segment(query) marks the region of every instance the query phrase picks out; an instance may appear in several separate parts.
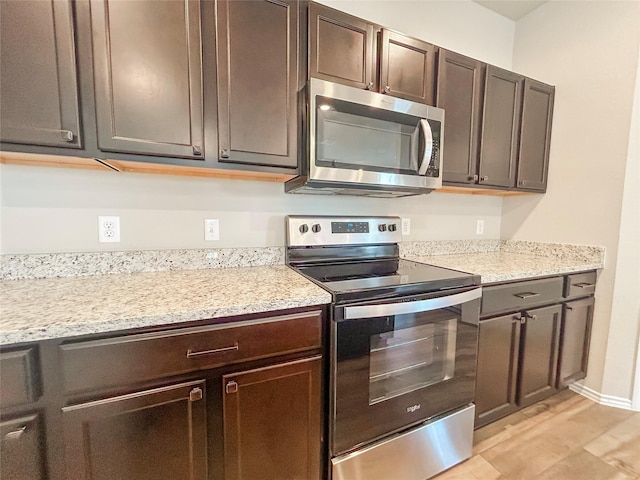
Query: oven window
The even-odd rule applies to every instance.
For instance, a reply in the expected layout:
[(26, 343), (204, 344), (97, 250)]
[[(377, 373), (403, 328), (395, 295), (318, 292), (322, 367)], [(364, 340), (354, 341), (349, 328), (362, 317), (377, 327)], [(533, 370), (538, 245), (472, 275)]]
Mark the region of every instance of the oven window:
[(445, 320), (377, 334), (370, 337), (369, 400), (369, 406), (421, 388), (448, 380), (454, 376), (455, 364), (457, 319), (452, 318)]

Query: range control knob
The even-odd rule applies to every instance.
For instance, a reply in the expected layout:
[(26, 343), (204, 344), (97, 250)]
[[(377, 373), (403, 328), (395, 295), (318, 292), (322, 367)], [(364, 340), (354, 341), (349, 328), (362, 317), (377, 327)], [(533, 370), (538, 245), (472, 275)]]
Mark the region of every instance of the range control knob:
[(312, 227), (312, 231), (315, 233), (317, 233), (321, 231), (321, 227), (320, 224), (314, 224)]
[(307, 224), (303, 224), (299, 226), (299, 230), (301, 234), (308, 232), (309, 228)]
[(378, 230), (381, 232), (385, 232), (387, 230), (387, 226), (384, 224), (379, 224), (378, 226)]
[(389, 224), (388, 226), (388, 230), (391, 232), (395, 232), (397, 229), (397, 225), (395, 224)]

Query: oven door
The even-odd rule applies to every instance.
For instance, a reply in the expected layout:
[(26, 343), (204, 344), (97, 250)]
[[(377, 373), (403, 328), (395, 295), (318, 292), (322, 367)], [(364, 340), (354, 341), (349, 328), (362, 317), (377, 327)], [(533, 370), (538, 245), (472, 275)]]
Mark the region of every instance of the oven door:
[(309, 155), (310, 159), (309, 178), (313, 180), (346, 184), (424, 188), (433, 189), (441, 186), (441, 149), (444, 114), (443, 110), (377, 93), (336, 84), (312, 78), (309, 83), (310, 98), (309, 119), (310, 136)]
[(333, 456), (347, 452), (394, 432), (399, 431), (472, 402), (474, 394), (481, 287), (472, 287), (452, 292), (375, 302), (335, 307), (332, 325), (332, 399), (331, 448)]

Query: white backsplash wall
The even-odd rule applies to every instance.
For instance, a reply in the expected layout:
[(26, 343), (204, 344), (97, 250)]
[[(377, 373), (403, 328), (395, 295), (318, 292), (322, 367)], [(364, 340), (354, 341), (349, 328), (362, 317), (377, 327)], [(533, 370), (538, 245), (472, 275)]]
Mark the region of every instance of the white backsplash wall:
[[(415, 197), (389, 199), (285, 194), (282, 183), (169, 176), (6, 165), (0, 165), (1, 205), (1, 254), (42, 253), (189, 248), (206, 248), (284, 246), (284, 217), (288, 214), (377, 215), (398, 215), (411, 218), (411, 235), (403, 238), (410, 240), (499, 239), (502, 198), (436, 193)], [(111, 244), (98, 242), (98, 215), (120, 215), (121, 242)], [(218, 218), (220, 222), (220, 241), (204, 242), (204, 218)], [(484, 219), (484, 235), (476, 235), (476, 219)]]

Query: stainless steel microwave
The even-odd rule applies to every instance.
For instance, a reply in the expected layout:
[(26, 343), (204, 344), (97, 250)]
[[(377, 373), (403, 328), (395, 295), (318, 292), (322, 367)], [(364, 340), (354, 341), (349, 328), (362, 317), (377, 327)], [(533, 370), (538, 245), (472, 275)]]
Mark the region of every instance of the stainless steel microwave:
[(396, 197), (428, 193), (442, 185), (442, 167), (444, 120), (444, 110), (391, 96), (311, 78), (307, 86), (306, 150), (300, 175), (286, 182), (285, 191), (291, 193), (305, 193), (363, 195), (378, 197)]

